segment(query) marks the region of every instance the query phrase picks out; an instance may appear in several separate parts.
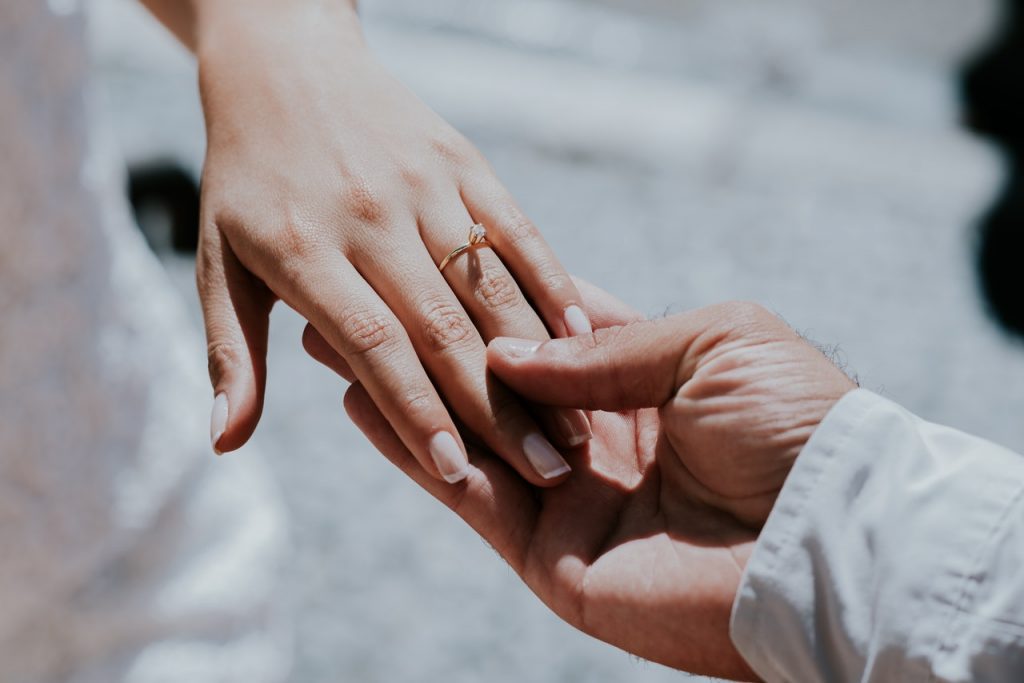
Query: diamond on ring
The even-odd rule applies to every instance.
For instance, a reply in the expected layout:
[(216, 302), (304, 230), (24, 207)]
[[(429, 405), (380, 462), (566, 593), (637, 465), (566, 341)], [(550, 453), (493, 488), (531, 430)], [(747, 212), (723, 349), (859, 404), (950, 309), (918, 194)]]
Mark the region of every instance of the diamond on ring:
[(477, 223), (470, 227), (467, 243), (457, 248), (447, 255), (442, 261), (439, 266), (439, 270), (443, 272), (447, 265), (457, 256), (478, 246), (488, 246), (487, 237), (487, 231), (484, 225)]

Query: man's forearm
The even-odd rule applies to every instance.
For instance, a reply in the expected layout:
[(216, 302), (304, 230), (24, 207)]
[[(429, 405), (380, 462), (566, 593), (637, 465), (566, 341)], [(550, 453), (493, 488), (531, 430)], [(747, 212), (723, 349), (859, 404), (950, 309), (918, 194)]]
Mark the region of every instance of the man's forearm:
[(341, 9), (351, 11), (353, 18), (359, 0), (259, 0), (243, 2), (236, 0), (140, 0), (154, 16), (179, 38), (181, 42), (193, 52), (198, 52), (204, 35), (217, 33), (221, 26), (228, 26), (236, 22), (244, 15), (252, 17), (286, 11), (290, 8), (303, 9)]
[(819, 427), (796, 462), (748, 564), (733, 613), (732, 634), (736, 647), (756, 672), (768, 681), (1017, 681), (1024, 680), (1024, 586), (1018, 570), (1024, 560), (1024, 463), (1020, 456), (981, 439), (923, 421), (897, 405), (861, 389), (846, 396)]

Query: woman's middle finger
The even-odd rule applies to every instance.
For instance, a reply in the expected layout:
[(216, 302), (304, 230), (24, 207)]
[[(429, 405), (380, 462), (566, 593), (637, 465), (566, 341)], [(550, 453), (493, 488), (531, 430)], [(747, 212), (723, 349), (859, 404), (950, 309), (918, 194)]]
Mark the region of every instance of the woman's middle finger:
[[(547, 328), (524, 296), (520, 287), (489, 243), (484, 243), (453, 256), (440, 273), (470, 314), (485, 341), (515, 332), (523, 338), (545, 340), (550, 338)], [(451, 206), (445, 209), (434, 207), (422, 214), (420, 231), (425, 245), (434, 263), (440, 266), (453, 251), (469, 243), (471, 229), (478, 225), (463, 206)]]
[(401, 323), (353, 266), (340, 252), (331, 256), (310, 260), (291, 268), (291, 278), (278, 278), (275, 291), (282, 299), (324, 333), (324, 337), (343, 359), (342, 366), (363, 383), (377, 405), (393, 425), (405, 444), (427, 470), (452, 483), (460, 481), (470, 474), (466, 451), (447, 409), (438, 395)]
[[(511, 337), (543, 341), (550, 338), (546, 327), (497, 253), (490, 244), (484, 244), (457, 255), (446, 264), (441, 274), (471, 316), (485, 343), (496, 337)], [(477, 225), (468, 210), (459, 202), (436, 202), (420, 216), (420, 232), (433, 261), (440, 265), (452, 251), (468, 242), (471, 227)], [(591, 433), (589, 421), (582, 411), (562, 408), (540, 411), (538, 418), (569, 447), (577, 447), (589, 440)]]
[(424, 366), (453, 410), (469, 428), (507, 461), (525, 478), (537, 485), (549, 485), (569, 472), (569, 467), (555, 448), (551, 445), (517, 398), (487, 373), (486, 346), (472, 320), (440, 274), (424, 248), (397, 237), (393, 243), (377, 241), (374, 248), (360, 259), (360, 272), (394, 313), (404, 327)]

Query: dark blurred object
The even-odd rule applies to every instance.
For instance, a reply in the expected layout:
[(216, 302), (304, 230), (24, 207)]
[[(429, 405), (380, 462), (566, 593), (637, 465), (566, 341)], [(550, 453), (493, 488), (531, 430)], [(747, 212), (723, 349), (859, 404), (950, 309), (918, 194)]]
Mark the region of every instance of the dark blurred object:
[(1005, 327), (1018, 334), (1024, 334), (1024, 188), (1021, 167), (1022, 159), (1017, 156), (1011, 178), (1011, 183), (1004, 192), (996, 205), (985, 217), (982, 225), (978, 262), (983, 289), (993, 312)]
[(154, 163), (143, 167), (132, 168), (129, 172), (129, 198), (134, 211), (137, 223), (154, 251), (196, 252), (198, 244), (199, 212), (199, 188), (194, 178), (174, 163)]
[(975, 131), (994, 139), (1004, 148), (1010, 163), (1010, 176), (996, 204), (982, 219), (978, 256), (979, 278), (991, 310), (1000, 323), (1010, 331), (1024, 336), (1024, 208), (1024, 0), (1008, 0), (1002, 32), (991, 46), (970, 63), (964, 72), (963, 90), (967, 108), (967, 125)]

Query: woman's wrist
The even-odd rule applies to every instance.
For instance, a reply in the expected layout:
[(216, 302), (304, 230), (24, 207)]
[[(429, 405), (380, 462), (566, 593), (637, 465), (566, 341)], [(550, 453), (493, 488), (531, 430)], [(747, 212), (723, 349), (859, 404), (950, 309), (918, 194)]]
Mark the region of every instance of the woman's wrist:
[(364, 48), (365, 44), (357, 12), (357, 0), (253, 0), (243, 3), (232, 0), (197, 0), (195, 4), (194, 49), (201, 64), (217, 59), (226, 52), (251, 53), (255, 48), (264, 53), (293, 40), (307, 40), (310, 35), (330, 36), (335, 48), (346, 46)]
[(199, 64), (199, 85), (206, 118), (208, 141), (211, 145), (222, 133), (247, 135), (252, 119), (246, 112), (276, 108), (307, 112), (323, 89), (360, 64), (371, 61), (354, 6), (350, 0), (316, 0), (308, 2), (266, 0), (238, 3), (234, 0), (209, 0), (197, 20), (197, 56)]

